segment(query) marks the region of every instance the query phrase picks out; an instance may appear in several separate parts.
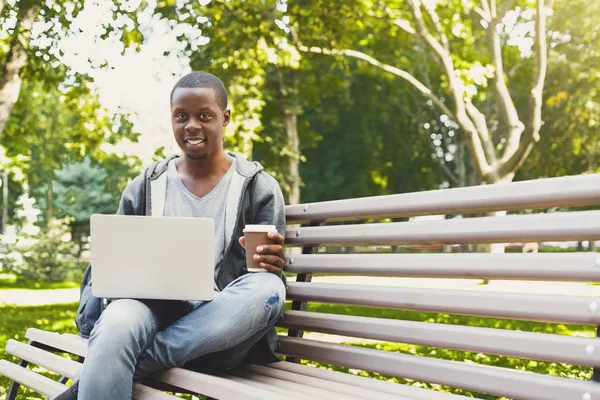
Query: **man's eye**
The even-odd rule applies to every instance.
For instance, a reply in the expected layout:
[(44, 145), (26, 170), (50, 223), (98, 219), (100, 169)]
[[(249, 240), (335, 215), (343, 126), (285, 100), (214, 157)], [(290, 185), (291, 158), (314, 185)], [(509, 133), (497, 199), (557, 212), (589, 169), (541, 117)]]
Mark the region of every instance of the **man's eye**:
[(180, 114), (182, 113), (176, 115), (176, 119), (181, 121), (185, 120), (186, 117), (185, 114)]
[(209, 120), (211, 118), (210, 114), (206, 113), (203, 113), (200, 115), (200, 119), (203, 120)]

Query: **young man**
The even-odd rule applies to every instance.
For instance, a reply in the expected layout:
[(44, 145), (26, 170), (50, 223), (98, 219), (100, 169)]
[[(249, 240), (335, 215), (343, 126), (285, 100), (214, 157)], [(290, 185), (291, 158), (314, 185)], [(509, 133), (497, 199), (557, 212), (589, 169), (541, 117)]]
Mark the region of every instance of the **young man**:
[[(111, 302), (101, 315), (91, 332), (87, 354), (79, 381), (56, 399), (93, 399), (130, 400), (132, 396), (132, 385), (157, 370), (184, 366), (196, 369), (231, 368), (241, 364), (244, 360), (255, 362), (278, 360), (274, 353), (278, 344), (274, 324), (282, 315), (285, 296), (285, 286), (282, 280), (284, 230), (285, 226), (283, 197), (277, 181), (263, 171), (261, 165), (223, 150), (223, 131), (230, 121), (226, 88), (218, 78), (206, 72), (193, 72), (180, 79), (171, 92), (171, 120), (175, 139), (184, 156), (168, 158), (151, 166), (129, 184), (123, 193), (118, 213), (128, 215), (152, 215), (152, 182), (163, 174), (167, 174), (164, 216), (208, 217), (215, 219), (215, 299), (210, 302), (199, 302), (121, 299)], [(278, 244), (260, 246), (246, 250), (257, 253), (254, 257), (267, 272), (261, 273), (248, 273), (245, 258), (243, 229), (246, 224), (276, 224), (279, 234), (269, 234)], [(195, 251), (184, 247), (179, 251)]]

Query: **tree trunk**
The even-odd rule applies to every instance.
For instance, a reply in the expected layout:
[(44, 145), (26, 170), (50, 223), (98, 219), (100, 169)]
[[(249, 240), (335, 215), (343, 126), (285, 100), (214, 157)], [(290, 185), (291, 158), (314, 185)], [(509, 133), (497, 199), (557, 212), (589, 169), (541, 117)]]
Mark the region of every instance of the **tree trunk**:
[(53, 200), (53, 195), (52, 184), (50, 184), (48, 189), (47, 192), (47, 201), (46, 220), (46, 224), (49, 224), (53, 217), (53, 210), (52, 206)]
[(285, 192), (287, 204), (298, 204), (300, 201), (300, 184), (301, 180), (299, 172), (300, 150), (297, 123), (297, 117), (300, 112), (298, 93), (298, 78), (295, 70), (290, 70), (290, 80), (289, 85), (285, 83), (283, 72), (279, 66), (276, 66), (279, 95), (279, 104), (281, 113), (284, 120), (284, 125), (289, 147), (287, 157), (287, 168), (285, 179), (289, 187)]
[(3, 173), (1, 183), (2, 181), (2, 185), (3, 197), (2, 195), (3, 202), (2, 219), (0, 227), (0, 235), (3, 234), (8, 223), (8, 198), (9, 194), (8, 181), (8, 172), (6, 169)]
[(18, 24), (15, 28), (8, 55), (0, 76), (0, 137), (1, 137), (11, 112), (19, 97), (22, 81), (20, 74), (27, 60), (27, 52), (22, 42), (28, 42), (30, 35), (32, 25), (36, 18), (38, 11), (37, 6), (24, 11)]
[(300, 185), (299, 162), (299, 142), (297, 126), (297, 114), (287, 114), (284, 116), (285, 120), (285, 126), (291, 153), (288, 158), (288, 166), (287, 177), (290, 187), (288, 195), (288, 204), (298, 204), (300, 201)]

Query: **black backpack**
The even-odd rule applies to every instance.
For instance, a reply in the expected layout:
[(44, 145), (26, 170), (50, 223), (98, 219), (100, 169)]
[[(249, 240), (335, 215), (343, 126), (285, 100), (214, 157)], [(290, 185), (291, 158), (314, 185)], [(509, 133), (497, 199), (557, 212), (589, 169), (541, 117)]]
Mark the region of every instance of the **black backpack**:
[(81, 337), (85, 338), (89, 338), (92, 330), (100, 316), (100, 315), (103, 310), (103, 299), (92, 296), (92, 285), (91, 264), (89, 264), (85, 272), (82, 281), (80, 292), (80, 302), (75, 321)]

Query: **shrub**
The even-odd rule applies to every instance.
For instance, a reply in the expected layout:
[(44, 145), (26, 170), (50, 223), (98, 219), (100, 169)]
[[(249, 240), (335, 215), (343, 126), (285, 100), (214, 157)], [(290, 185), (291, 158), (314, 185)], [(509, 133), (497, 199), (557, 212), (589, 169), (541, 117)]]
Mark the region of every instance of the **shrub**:
[(78, 253), (77, 245), (71, 241), (70, 228), (66, 219), (54, 219), (45, 226), (34, 230), (23, 230), (17, 234), (16, 240), (5, 244), (6, 248), (4, 255), (0, 254), (0, 261), (3, 266), (3, 271), (15, 274), (19, 279), (55, 282), (67, 280), (77, 280), (81, 278), (85, 263), (80, 262), (77, 257)]

